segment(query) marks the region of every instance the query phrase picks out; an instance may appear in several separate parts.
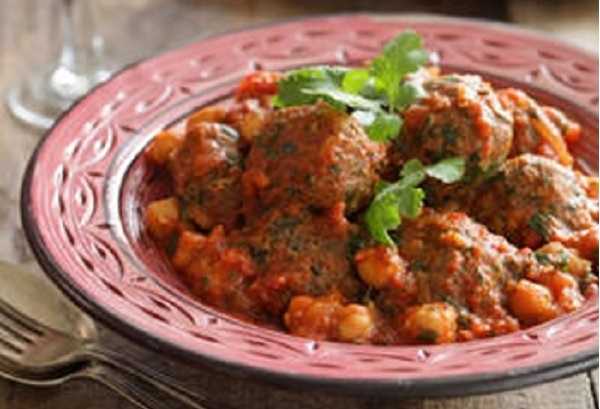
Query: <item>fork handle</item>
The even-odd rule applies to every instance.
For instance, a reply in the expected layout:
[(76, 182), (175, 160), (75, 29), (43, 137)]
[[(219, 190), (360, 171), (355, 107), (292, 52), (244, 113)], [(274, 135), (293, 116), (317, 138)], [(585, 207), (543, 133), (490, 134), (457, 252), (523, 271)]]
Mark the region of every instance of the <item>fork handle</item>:
[(118, 393), (132, 403), (143, 409), (170, 409), (189, 408), (208, 409), (208, 408), (183, 396), (175, 389), (165, 384), (159, 384), (141, 374), (134, 374), (133, 371), (124, 369), (108, 363), (96, 361), (84, 372), (80, 375), (101, 383)]

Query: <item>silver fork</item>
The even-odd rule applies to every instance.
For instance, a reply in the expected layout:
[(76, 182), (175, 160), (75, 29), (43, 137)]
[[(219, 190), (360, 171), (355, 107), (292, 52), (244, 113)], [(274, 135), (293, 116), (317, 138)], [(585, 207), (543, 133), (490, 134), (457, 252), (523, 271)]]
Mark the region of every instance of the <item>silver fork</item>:
[(21, 299), (28, 299), (36, 295), (34, 303), (37, 308), (54, 317), (60, 316), (59, 329), (48, 326), (24, 314), (0, 298), (0, 376), (22, 383), (39, 386), (54, 386), (74, 379), (83, 378), (95, 380), (111, 388), (133, 403), (144, 409), (184, 408), (207, 409), (205, 397), (198, 396), (183, 388), (178, 387), (172, 379), (140, 364), (119, 353), (106, 350), (98, 345), (96, 328), (91, 320), (68, 302), (54, 289), (39, 278), (20, 269), (16, 266), (0, 262), (0, 287), (5, 295), (9, 293), (13, 296), (22, 290)]

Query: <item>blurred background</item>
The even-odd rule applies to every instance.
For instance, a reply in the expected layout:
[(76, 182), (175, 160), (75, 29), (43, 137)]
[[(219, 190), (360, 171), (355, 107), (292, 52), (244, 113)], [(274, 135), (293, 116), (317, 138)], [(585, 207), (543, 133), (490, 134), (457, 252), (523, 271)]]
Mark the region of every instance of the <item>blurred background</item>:
[(598, 41), (598, 0), (592, 0), (385, 0), (106, 0), (0, 0), (0, 154), (0, 202), (4, 201), (4, 205), (0, 205), (0, 258), (21, 260), (28, 257), (26, 246), (21, 238), (16, 211), (20, 177), (27, 159), (43, 131), (22, 125), (9, 114), (5, 101), (6, 94), (23, 80), (50, 67), (59, 60), (64, 33), (64, 6), (71, 6), (76, 45), (93, 50), (86, 63), (101, 66), (107, 70), (116, 69), (136, 60), (216, 33), (283, 18), (295, 18), (308, 15), (357, 11), (432, 13), (479, 18), (512, 23), (550, 33), (563, 40), (597, 53)]

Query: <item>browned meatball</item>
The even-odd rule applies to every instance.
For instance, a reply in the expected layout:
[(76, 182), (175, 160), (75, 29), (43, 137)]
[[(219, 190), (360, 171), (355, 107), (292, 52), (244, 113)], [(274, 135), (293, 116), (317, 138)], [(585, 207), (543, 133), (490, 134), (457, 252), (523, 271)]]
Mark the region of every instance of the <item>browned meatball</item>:
[(474, 177), (482, 173), (489, 173), (506, 159), (510, 151), (513, 137), (513, 123), (511, 114), (503, 108), (492, 87), (478, 76), (470, 75), (447, 75), (426, 80), (422, 84), (425, 96), (407, 108), (404, 114), (404, 134), (398, 141), (394, 149), (398, 151), (394, 156), (402, 160), (417, 158), (426, 163), (431, 163), (441, 159), (453, 156), (461, 156), (467, 158), (469, 174)]
[(305, 205), (323, 209), (331, 208), (340, 202), (346, 203), (346, 212), (351, 212), (366, 204), (371, 196), (378, 177), (376, 171), (385, 153), (382, 145), (370, 140), (361, 127), (352, 117), (322, 102), (312, 106), (287, 108), (273, 112), (261, 134), (256, 137), (248, 158), (246, 172), (244, 176), (245, 199), (251, 207), (253, 202), (264, 207), (271, 207), (283, 202), (301, 202)]
[(235, 225), (241, 210), (241, 191), (242, 159), (237, 143), (238, 138), (236, 132), (225, 126), (215, 123), (201, 122), (188, 129), (183, 144), (171, 161), (170, 167), (175, 187), (175, 191), (181, 202), (184, 213), (200, 227), (204, 229), (209, 229), (217, 225), (221, 224), (229, 228)]
[(237, 231), (232, 234), (231, 243), (248, 251), (261, 273), (252, 286), (253, 297), (259, 300), (271, 313), (280, 314), (285, 310), (292, 296), (297, 295), (319, 296), (338, 290), (346, 299), (351, 300), (360, 288), (359, 282), (352, 273), (352, 267), (347, 255), (350, 240), (357, 228), (346, 221), (343, 215), (343, 206), (341, 205), (321, 215), (315, 215), (305, 209), (300, 209), (292, 207), (275, 209), (262, 216), (241, 231)]
[(406, 342), (442, 343), (496, 335), (517, 330), (521, 324), (528, 325), (543, 322), (562, 313), (573, 311), (581, 305), (586, 297), (594, 296), (598, 281), (592, 273), (591, 263), (579, 257), (577, 253), (556, 242), (550, 243), (534, 253), (529, 249), (518, 249), (501, 236), (491, 233), (482, 225), (460, 212), (441, 212), (425, 209), (421, 216), (413, 220), (405, 220), (397, 232), (398, 248), (375, 246), (362, 249), (354, 256), (359, 275), (377, 294), (376, 299), (379, 309)]
[(584, 257), (595, 260), (598, 256), (598, 226), (597, 179), (584, 176), (570, 168), (561, 165), (555, 161), (541, 156), (526, 154), (507, 161), (497, 176), (481, 187), (476, 200), (472, 201), (470, 214), (490, 228), (493, 232), (503, 235), (516, 245), (536, 248), (551, 241), (557, 241), (578, 249)]
[(400, 229), (398, 251), (402, 258), (409, 261), (409, 269), (415, 278), (415, 288), (414, 301), (421, 303), (444, 301), (468, 310), (481, 317), (492, 318), (502, 318), (505, 314), (503, 307), (503, 287), (509, 279), (521, 276), (529, 267), (530, 261), (529, 252), (521, 253), (502, 237), (492, 234), (482, 225), (475, 222), (464, 213), (456, 212), (440, 213), (426, 209), (422, 215), (414, 220), (405, 221)]
[(475, 222), (464, 213), (454, 212), (440, 213), (426, 208), (420, 216), (413, 220), (404, 220), (397, 233), (398, 247), (396, 256), (391, 250), (380, 247), (361, 250), (355, 257), (360, 277), (379, 290), (376, 300), (381, 311), (388, 316), (401, 335), (409, 342), (450, 342), (456, 339), (465, 340), (514, 331), (520, 327), (518, 321), (508, 313), (506, 302), (506, 284), (527, 274), (536, 264), (531, 250), (520, 251), (500, 236), (492, 234), (482, 225)]

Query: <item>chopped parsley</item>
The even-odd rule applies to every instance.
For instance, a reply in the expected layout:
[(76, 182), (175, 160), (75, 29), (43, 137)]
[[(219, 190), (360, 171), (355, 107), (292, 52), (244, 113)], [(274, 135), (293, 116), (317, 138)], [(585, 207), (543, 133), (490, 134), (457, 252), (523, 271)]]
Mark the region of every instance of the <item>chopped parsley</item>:
[(167, 255), (172, 256), (174, 255), (177, 249), (179, 238), (178, 234), (174, 234), (169, 237), (166, 247), (166, 251)]
[(365, 214), (365, 223), (372, 237), (380, 243), (392, 246), (394, 242), (388, 232), (397, 228), (401, 223), (403, 217), (410, 218), (416, 218), (421, 212), (425, 195), (424, 191), (418, 187), (428, 176), (446, 183), (453, 183), (459, 181), (465, 174), (465, 159), (458, 157), (453, 157), (441, 161), (429, 166), (424, 166), (418, 159), (412, 159), (405, 164), (401, 171), (399, 180), (393, 183), (381, 182), (377, 186), (375, 196)]
[(544, 253), (536, 252), (534, 254), (537, 262), (543, 265), (548, 265), (552, 264), (551, 260), (548, 254)]
[(454, 145), (454, 144), (458, 138), (458, 133), (456, 129), (452, 126), (448, 125), (444, 125), (441, 131), (446, 145), (450, 145), (450, 146)]
[(417, 338), (419, 341), (427, 343), (435, 343), (438, 337), (438, 333), (435, 331), (431, 329), (424, 329), (418, 334)]
[(427, 61), (428, 53), (423, 49), (421, 37), (412, 31), (405, 31), (387, 43), (381, 54), (376, 57), (368, 68), (352, 69), (336, 66), (321, 66), (302, 68), (290, 71), (278, 82), (278, 92), (273, 101), (274, 107), (285, 107), (312, 104), (320, 100), (324, 100), (338, 110), (351, 111), (371, 139), (380, 142), (386, 142), (398, 136), (402, 125), (401, 117), (397, 113), (415, 100), (422, 91), (408, 83), (403, 83), (405, 76), (415, 71)]
[(552, 265), (565, 272), (568, 272), (569, 268), (569, 255), (566, 251), (561, 249), (560, 253), (556, 254), (550, 254), (538, 251), (537, 250), (534, 254), (536, 261), (542, 265)]
[(550, 219), (549, 215), (542, 212), (537, 212), (528, 220), (528, 226), (538, 234), (546, 241), (549, 239), (549, 233), (548, 226)]

